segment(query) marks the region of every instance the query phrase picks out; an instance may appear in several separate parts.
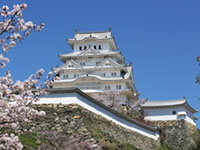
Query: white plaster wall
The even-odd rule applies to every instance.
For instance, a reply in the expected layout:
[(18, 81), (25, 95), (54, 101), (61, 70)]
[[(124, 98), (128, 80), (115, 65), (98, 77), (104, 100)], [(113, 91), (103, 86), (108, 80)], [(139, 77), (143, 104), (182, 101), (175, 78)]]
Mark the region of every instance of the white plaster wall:
[[(78, 85), (76, 87), (76, 81), (75, 83), (71, 84), (73, 83), (66, 83), (62, 82), (54, 84), (54, 88), (69, 88), (74, 87), (79, 88), (83, 91), (87, 93), (88, 92), (102, 92), (106, 91), (105, 88), (105, 86), (110, 86), (110, 90), (106, 90), (109, 91), (113, 90), (116, 91), (120, 91), (129, 90), (129, 88), (127, 87), (125, 82), (121, 81), (117, 81), (113, 82), (106, 82), (104, 83), (98, 82), (98, 84), (96, 84), (96, 87), (94, 83), (91, 87), (90, 84), (89, 86), (90, 82), (82, 82), (85, 85), (84, 88), (80, 88), (83, 87)], [(118, 85), (121, 85), (121, 89), (116, 89), (117, 84)], [(77, 83), (81, 84), (81, 82), (78, 82)], [(90, 83), (92, 83), (96, 82), (94, 81), (92, 82)]]
[(195, 120), (190, 117), (186, 116), (186, 121), (196, 126), (196, 124)]
[[(81, 62), (85, 62), (85, 66), (96, 66), (96, 62), (101, 62), (106, 58), (94, 58), (90, 59), (86, 58), (88, 59), (84, 58), (86, 59), (77, 59), (76, 61), (79, 65)], [(84, 67), (84, 66), (83, 65), (83, 67)]]
[(180, 106), (178, 107), (162, 108), (150, 109), (144, 108), (145, 120), (157, 121), (161, 120), (159, 121), (170, 120), (175, 120), (182, 119), (179, 116), (175, 115), (172, 114), (172, 111), (176, 111), (178, 115), (178, 112), (186, 112), (188, 114), (185, 118), (185, 120), (194, 125), (196, 125), (196, 124), (192, 117), (193, 116), (191, 112), (189, 110), (182, 106), (181, 108)]
[(184, 111), (184, 107), (172, 107), (174, 108), (171, 107), (169, 108), (161, 108), (147, 109), (146, 108), (144, 109), (145, 115), (152, 116), (161, 116), (172, 115), (172, 111), (176, 111), (178, 113), (179, 112), (183, 112)]
[(51, 94), (41, 97), (39, 101), (35, 104), (73, 104), (77, 104), (88, 110), (109, 120), (121, 126), (148, 137), (153, 139), (158, 140), (159, 136), (159, 133), (157, 132), (152, 131), (145, 128), (136, 124), (130, 122), (116, 115), (100, 106), (96, 104), (82, 96), (76, 93), (66, 93), (64, 94)]
[(79, 47), (82, 46), (82, 51), (84, 48), (84, 46), (87, 46), (88, 49), (89, 45), (91, 45), (91, 47), (94, 47), (95, 44), (97, 46), (97, 50), (99, 50), (98, 47), (100, 44), (102, 48), (101, 50), (105, 51), (109, 51), (112, 50), (109, 42), (105, 42), (91, 41), (84, 41), (86, 42), (82, 42), (74, 44), (74, 50), (75, 52), (79, 52), (79, 50), (80, 52)]
[[(75, 79), (74, 76), (74, 74), (76, 74), (76, 78), (80, 76), (89, 74), (90, 75), (97, 75), (103, 78), (116, 78), (122, 77), (121, 76), (120, 70), (114, 70), (114, 68), (111, 68), (111, 70), (106, 70), (102, 71), (104, 70), (96, 71), (90, 71), (85, 69), (85, 70), (75, 72), (71, 72), (69, 71), (65, 73), (61, 73), (61, 76), (60, 74), (61, 79), (64, 79), (64, 75), (68, 75), (68, 79)], [(116, 73), (116, 76), (113, 76), (110, 74), (115, 73)], [(104, 72), (106, 75), (105, 77), (103, 75)], [(67, 80), (66, 78), (65, 80)]]
[[(110, 84), (103, 84), (102, 86), (104, 90), (106, 86), (110, 86), (110, 90), (117, 90), (116, 87), (116, 85), (121, 85), (121, 90), (126, 90), (126, 86), (125, 83), (115, 83), (117, 84), (113, 83), (114, 84), (108, 83)], [(108, 91), (109, 91), (109, 90), (108, 89)], [(120, 90), (119, 89), (119, 91), (120, 91)]]

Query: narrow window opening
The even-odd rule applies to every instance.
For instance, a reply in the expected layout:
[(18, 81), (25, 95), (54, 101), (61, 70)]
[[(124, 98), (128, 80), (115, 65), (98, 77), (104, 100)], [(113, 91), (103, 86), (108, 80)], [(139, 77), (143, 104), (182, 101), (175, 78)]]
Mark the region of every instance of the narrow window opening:
[(172, 114), (175, 115), (178, 113), (176, 111), (172, 111)]
[(112, 76), (116, 76), (117, 75), (116, 72), (112, 72), (111, 75)]
[(87, 48), (87, 46), (84, 46), (85, 51)]
[(98, 61), (97, 60), (96, 65), (100, 64), (100, 61)]
[(68, 75), (64, 75), (64, 79), (68, 79)]
[(94, 49), (96, 49), (96, 45), (94, 45)]
[(121, 89), (121, 85), (116, 85), (116, 89), (119, 90)]
[(82, 50), (82, 46), (80, 46), (79, 48), (80, 52)]
[(99, 49), (102, 49), (101, 45), (99, 45)]
[(105, 85), (105, 90), (110, 90), (110, 86), (108, 84), (106, 87)]

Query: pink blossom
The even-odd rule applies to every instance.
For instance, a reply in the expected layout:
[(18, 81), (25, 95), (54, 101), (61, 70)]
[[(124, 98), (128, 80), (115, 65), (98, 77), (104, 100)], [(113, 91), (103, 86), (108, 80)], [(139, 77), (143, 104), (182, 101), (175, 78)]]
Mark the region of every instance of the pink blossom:
[(22, 2), (21, 7), (22, 9), (26, 9), (27, 8), (27, 4), (23, 3)]
[(9, 9), (10, 8), (6, 5), (2, 6), (2, 8), (3, 11), (8, 11)]
[(28, 28), (33, 28), (34, 26), (32, 22), (30, 21), (29, 21), (25, 23), (25, 26)]
[(16, 42), (12, 41), (10, 43), (11, 48), (12, 47), (16, 46)]
[(10, 62), (9, 58), (4, 58), (5, 63), (9, 63)]
[[(45, 88), (49, 87), (50, 81), (46, 80), (44, 84), (38, 84), (39, 81), (44, 73), (44, 69), (40, 69), (36, 74), (32, 75), (24, 81), (18, 81), (15, 83), (13, 82), (12, 77), (9, 71), (7, 71), (5, 76), (0, 77), (0, 130), (9, 129), (16, 129), (19, 127), (20, 123), (32, 121), (35, 117), (40, 117), (45, 115), (45, 112), (36, 110), (31, 107), (32, 102), (38, 100), (39, 96), (47, 93)], [(0, 54), (0, 68), (4, 68), (9, 61), (11, 61), (7, 58), (5, 56), (11, 48), (15, 47), (19, 42), (29, 35), (34, 31), (41, 31), (42, 28), (44, 28), (44, 24), (42, 23), (38, 26), (32, 23), (32, 21), (25, 22), (23, 18), (23, 11), (27, 8), (26, 4), (22, 3), (21, 5), (14, 5), (12, 10), (9, 11), (9, 7), (5, 5), (1, 9), (0, 13), (3, 18), (0, 24), (0, 43), (2, 50)], [(13, 134), (4, 133), (0, 133), (0, 150), (9, 150), (13, 149), (18, 150), (22, 150), (23, 147), (18, 138), (18, 137)], [(34, 86), (37, 90), (35, 95), (32, 90)]]
[(4, 56), (2, 55), (0, 55), (0, 61), (4, 59)]

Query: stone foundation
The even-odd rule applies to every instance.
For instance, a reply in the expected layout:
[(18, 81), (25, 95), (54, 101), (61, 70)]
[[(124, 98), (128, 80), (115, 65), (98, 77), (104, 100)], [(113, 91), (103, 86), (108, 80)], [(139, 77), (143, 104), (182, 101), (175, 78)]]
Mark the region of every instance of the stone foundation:
[(102, 148), (98, 141), (91, 135), (90, 130), (91, 129), (102, 132), (109, 135), (113, 139), (121, 143), (129, 143), (142, 150), (154, 150), (160, 146), (160, 141), (152, 139), (130, 130), (122, 127), (110, 121), (83, 108), (78, 105), (74, 104), (68, 105), (47, 104), (43, 105), (36, 105), (37, 109), (46, 111), (46, 116), (40, 118), (32, 122), (33, 123), (24, 124), (21, 129), (21, 133), (26, 132), (39, 133), (44, 139), (48, 136), (53, 136), (58, 133), (61, 133), (61, 135), (57, 135), (67, 140), (70, 135), (77, 134), (82, 135), (91, 142), (96, 147), (93, 149), (97, 150)]
[(197, 142), (199, 137), (199, 134), (197, 129), (196, 126), (193, 125), (189, 123), (184, 120), (176, 120), (172, 121), (154, 121), (153, 123), (161, 130), (160, 135), (161, 143), (169, 147), (173, 150), (189, 150), (196, 147)]

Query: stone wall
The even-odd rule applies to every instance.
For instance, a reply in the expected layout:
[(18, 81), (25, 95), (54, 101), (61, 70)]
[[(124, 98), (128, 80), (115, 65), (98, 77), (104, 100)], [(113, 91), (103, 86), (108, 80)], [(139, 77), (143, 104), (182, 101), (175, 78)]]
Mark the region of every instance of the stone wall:
[[(60, 140), (58, 140), (58, 143), (63, 140), (68, 140), (69, 137), (73, 135), (81, 135), (93, 145), (95, 150), (102, 149), (102, 145), (99, 142), (91, 132), (91, 129), (109, 135), (110, 139), (113, 139), (117, 141), (119, 146), (121, 142), (122, 143), (126, 143), (131, 144), (140, 149), (145, 150), (153, 150), (160, 146), (160, 140), (156, 141), (152, 139), (117, 125), (114, 123), (79, 106), (75, 104), (71, 105), (51, 104), (47, 104), (43, 105), (37, 105), (37, 109), (46, 111), (46, 116), (29, 123), (23, 125), (20, 130), (20, 133), (28, 132), (35, 133), (39, 134), (43, 139), (47, 139), (47, 141), (52, 138), (56, 137), (60, 137)], [(67, 141), (63, 141), (63, 143), (67, 143)]]
[(169, 147), (173, 150), (189, 150), (196, 147), (197, 142), (199, 137), (199, 134), (197, 129), (196, 126), (192, 125), (193, 124), (188, 123), (184, 120), (176, 120), (172, 121), (154, 121), (153, 123), (161, 130), (160, 134), (161, 144), (165, 145)]

